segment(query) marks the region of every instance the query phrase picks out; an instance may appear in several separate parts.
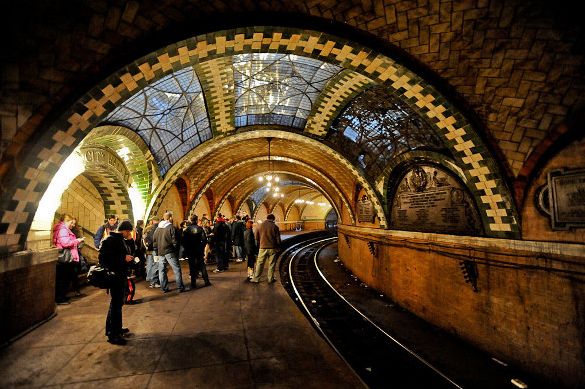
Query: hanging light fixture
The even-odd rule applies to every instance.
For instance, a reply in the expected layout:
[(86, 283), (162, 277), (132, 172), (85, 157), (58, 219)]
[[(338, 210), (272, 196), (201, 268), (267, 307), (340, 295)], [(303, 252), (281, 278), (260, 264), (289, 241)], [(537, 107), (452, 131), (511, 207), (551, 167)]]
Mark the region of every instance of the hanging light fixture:
[(298, 197), (294, 202), (297, 204), (302, 204), (306, 201), (305, 200), (301, 198), (300, 191), (300, 187), (299, 185), (298, 193)]
[[(272, 172), (271, 158), (270, 149), (272, 137), (267, 137), (268, 147), (268, 173), (258, 177), (259, 182), (266, 182), (266, 192), (272, 191), (277, 194), (280, 190), (277, 183), (281, 180), (277, 175)], [(280, 193), (280, 197), (284, 197), (284, 195)], [(273, 197), (277, 197), (275, 194)]]

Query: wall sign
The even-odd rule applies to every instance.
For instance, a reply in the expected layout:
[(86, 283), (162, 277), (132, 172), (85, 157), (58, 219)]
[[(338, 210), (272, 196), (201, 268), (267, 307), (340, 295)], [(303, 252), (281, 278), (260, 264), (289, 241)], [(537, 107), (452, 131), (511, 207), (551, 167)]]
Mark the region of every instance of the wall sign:
[(585, 227), (585, 170), (554, 170), (549, 172), (547, 176), (547, 184), (541, 188), (537, 195), (537, 202), (540, 209), (550, 216), (551, 220), (551, 226), (553, 230), (566, 230), (572, 227)]
[(392, 228), (417, 231), (477, 235), (482, 233), (481, 222), (471, 197), (464, 186), (450, 173), (444, 169), (429, 165), (417, 165), (407, 171), (399, 183), (392, 199), (391, 220), (390, 224)]
[(373, 223), (374, 221), (374, 208), (372, 203), (367, 196), (368, 195), (363, 195), (361, 199), (357, 203), (358, 222), (362, 222)]

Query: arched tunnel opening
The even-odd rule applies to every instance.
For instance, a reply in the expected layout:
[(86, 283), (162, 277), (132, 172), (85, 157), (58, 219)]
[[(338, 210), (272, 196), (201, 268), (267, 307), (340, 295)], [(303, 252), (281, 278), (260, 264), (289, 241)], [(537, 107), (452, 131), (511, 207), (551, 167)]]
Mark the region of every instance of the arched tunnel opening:
[[(76, 220), (78, 238), (84, 238), (83, 256), (97, 265), (101, 234), (110, 216), (146, 226), (172, 212), (175, 229), (195, 215), (210, 222), (250, 218), (256, 229), (272, 215), (281, 235), (314, 237), (328, 230), (327, 246), (304, 249), (299, 267), (318, 262), (317, 250), (349, 273), (349, 281), (381, 298), (444, 332), (545, 381), (570, 387), (583, 383), (583, 246), (583, 145), (580, 116), (582, 80), (571, 69), (584, 60), (554, 21), (539, 27), (524, 20), (530, 16), (519, 6), (517, 18), (508, 18), (498, 5), (472, 4), (442, 5), (420, 26), (441, 21), (429, 29), (410, 27), (400, 33), (393, 30), (425, 13), (399, 1), (400, 5), (374, 6), (385, 13), (360, 27), (337, 22), (315, 2), (306, 6), (323, 17), (275, 26), (270, 17), (259, 24), (190, 27), (140, 47), (126, 56), (118, 56), (151, 19), (164, 24), (167, 17), (154, 11), (131, 22), (136, 14), (152, 7), (129, 2), (123, 12), (124, 39), (97, 38), (104, 15), (93, 9), (88, 46), (124, 61), (113, 67), (112, 58), (97, 58), (91, 64), (91, 73), (73, 59), (53, 70), (53, 55), (39, 55), (49, 69), (37, 79), (29, 79), (39, 64), (6, 70), (7, 88), (16, 88), (23, 103), (2, 103), (2, 125), (13, 129), (1, 135), (0, 286), (3, 292), (3, 342), (10, 342), (33, 326), (65, 311), (55, 308), (56, 265), (55, 226), (71, 217)], [(221, 343), (219, 331), (187, 336), (192, 345), (209, 341), (220, 351), (213, 363), (264, 360), (263, 348), (271, 347), (262, 338), (248, 344), (248, 326), (259, 326), (242, 310), (243, 334), (229, 335), (240, 347), (235, 352)], [(261, 314), (266, 324), (270, 307), (287, 317), (278, 324), (286, 332), (293, 312), (261, 298), (279, 294), (268, 289), (245, 290), (227, 274), (216, 274), (217, 289), (238, 300), (237, 310), (264, 301)], [(190, 299), (157, 293), (139, 282), (138, 293), (153, 311), (141, 312), (147, 316), (160, 311), (171, 298)], [(192, 330), (178, 320), (183, 315), (193, 319), (192, 312), (181, 311), (171, 329), (156, 327), (156, 338)], [(551, 56), (539, 52), (552, 45), (563, 66), (550, 70)], [(172, 371), (176, 362), (163, 357), (153, 369)], [(129, 320), (148, 339), (139, 314)], [(318, 306), (326, 292), (309, 298), (307, 306)], [(34, 295), (19, 292), (31, 284), (40, 286)], [(214, 310), (226, 302), (207, 295)], [(475, 26), (475, 18), (485, 14), (491, 16)], [(62, 70), (70, 65), (79, 80)], [(89, 305), (104, 303), (92, 294)], [(16, 119), (3, 117), (17, 107)], [(75, 50), (54, 50), (66, 57)], [(68, 38), (54, 43), (68, 48)], [(119, 19), (119, 8), (107, 14)]]

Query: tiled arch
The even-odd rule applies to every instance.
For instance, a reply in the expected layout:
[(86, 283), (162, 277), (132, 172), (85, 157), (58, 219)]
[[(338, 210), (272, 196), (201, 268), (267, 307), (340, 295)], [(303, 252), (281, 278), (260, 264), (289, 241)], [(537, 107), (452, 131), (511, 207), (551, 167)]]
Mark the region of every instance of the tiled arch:
[[(227, 148), (231, 145), (250, 139), (263, 138), (268, 137), (293, 140), (311, 147), (315, 148), (324, 154), (332, 158), (358, 183), (364, 188), (372, 200), (376, 213), (380, 219), (380, 225), (386, 227), (386, 218), (378, 193), (359, 170), (355, 167), (346, 159), (338, 153), (317, 140), (311, 138), (307, 136), (291, 132), (276, 130), (254, 130), (220, 138), (209, 142), (193, 150), (170, 169), (163, 183), (157, 189), (154, 194), (151, 203), (147, 209), (147, 216), (156, 211), (165, 195), (171, 187), (176, 178), (180, 176), (193, 164), (218, 150)], [(349, 204), (345, 204), (348, 209), (354, 209)]]
[[(3, 195), (0, 223), (0, 252), (11, 251), (22, 248), (38, 201), (60, 164), (92, 127), (98, 124), (113, 108), (140, 88), (180, 68), (222, 57), (228, 54), (254, 52), (273, 52), (298, 54), (341, 65), (396, 90), (415, 110), (432, 121), (438, 132), (449, 146), (458, 163), (466, 170), (475, 188), (474, 195), (481, 205), (484, 216), (490, 220), (488, 234), (492, 236), (517, 237), (519, 231), (516, 212), (510, 194), (501, 177), (498, 165), (466, 118), (427, 82), (386, 55), (373, 51), (365, 46), (316, 31), (266, 26), (226, 30), (198, 36), (166, 47), (139, 60), (109, 77), (85, 95), (66, 113), (48, 129), (41, 141), (26, 158), (23, 176)], [(230, 122), (225, 120), (216, 124), (218, 132), (231, 131)], [(339, 106), (330, 106), (332, 115)], [(322, 117), (327, 118), (327, 112), (321, 112)], [(354, 166), (347, 167), (357, 172)]]
[(126, 187), (116, 175), (106, 170), (89, 170), (82, 173), (85, 177), (89, 179), (96, 188), (103, 199), (104, 207), (104, 215), (108, 215), (113, 214), (117, 215), (120, 220), (128, 219), (133, 220), (134, 218), (131, 201), (128, 194)]
[[(321, 173), (317, 170), (300, 161), (296, 161), (288, 158), (284, 158), (285, 161), (303, 166), (312, 170), (319, 175), (330, 185), (336, 190), (336, 194), (340, 197), (342, 203), (345, 205), (348, 210), (351, 224), (355, 224), (355, 216), (353, 210), (349, 205), (348, 201), (340, 190)], [(230, 194), (241, 186), (256, 178), (253, 177), (249, 177), (246, 179), (241, 181), (235, 186), (224, 196), (222, 198), (219, 203), (218, 209), (221, 209), (221, 207)], [(316, 184), (318, 191), (319, 189), (332, 205), (338, 215), (341, 215), (340, 211), (331, 197), (326, 191), (317, 184)], [(304, 178), (304, 177), (293, 172), (275, 171), (273, 173), (283, 174)], [(246, 161), (246, 163), (254, 162), (260, 160), (264, 160), (264, 158), (254, 158), (254, 159)], [(261, 203), (266, 202), (266, 196), (262, 199)], [(240, 206), (234, 208), (239, 209)], [(191, 208), (194, 209), (194, 204)]]

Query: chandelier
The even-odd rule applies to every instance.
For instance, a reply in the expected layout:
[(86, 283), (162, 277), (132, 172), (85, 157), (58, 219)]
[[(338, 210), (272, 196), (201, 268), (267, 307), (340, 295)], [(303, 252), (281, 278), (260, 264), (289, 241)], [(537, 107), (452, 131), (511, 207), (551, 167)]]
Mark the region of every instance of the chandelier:
[(259, 182), (266, 183), (266, 192), (272, 191), (272, 196), (276, 198), (277, 197), (283, 198), (284, 194), (280, 192), (280, 188), (278, 185), (280, 179), (277, 175), (272, 173), (271, 156), (270, 150), (271, 142), (272, 138), (268, 137), (267, 139), (268, 145), (268, 173), (258, 177)]

